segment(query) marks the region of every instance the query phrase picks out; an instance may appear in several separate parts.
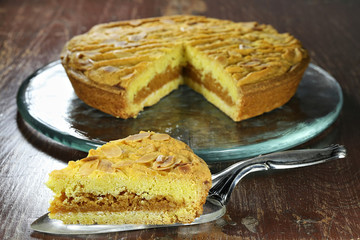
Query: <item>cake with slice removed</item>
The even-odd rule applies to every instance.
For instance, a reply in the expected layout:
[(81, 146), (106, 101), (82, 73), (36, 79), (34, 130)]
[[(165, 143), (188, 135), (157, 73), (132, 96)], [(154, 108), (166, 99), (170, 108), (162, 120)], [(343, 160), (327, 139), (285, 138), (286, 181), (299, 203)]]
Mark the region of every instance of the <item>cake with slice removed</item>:
[(270, 111), (283, 105), (294, 95), (309, 61), (309, 56), (299, 41), (288, 33), (278, 33), (272, 26), (249, 22), (241, 23), (198, 16), (167, 16), (162, 17), (116, 22), (94, 26), (89, 32), (75, 37), (66, 44), (61, 55), (62, 63), (78, 97), (90, 106), (120, 118), (134, 118), (146, 107), (154, 104), (182, 84), (186, 84), (199, 93), (235, 121), (243, 120)]
[(190, 223), (197, 217), (201, 215), (211, 184), (211, 175), (206, 163), (200, 158), (184, 143), (172, 138), (168, 135), (151, 132), (140, 132), (139, 134), (131, 135), (126, 138), (110, 142), (96, 149), (90, 150), (86, 158), (76, 161), (70, 161), (66, 168), (52, 171), (46, 185), (56, 194), (50, 205), (49, 212), (49, 218), (62, 220), (66, 224), (157, 224)]

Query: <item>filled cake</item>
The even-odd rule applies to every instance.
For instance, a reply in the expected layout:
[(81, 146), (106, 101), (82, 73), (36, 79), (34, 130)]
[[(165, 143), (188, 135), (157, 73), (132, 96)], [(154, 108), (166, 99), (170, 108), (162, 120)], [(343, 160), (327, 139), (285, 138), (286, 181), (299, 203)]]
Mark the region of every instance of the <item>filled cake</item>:
[(235, 22), (199, 16), (167, 16), (162, 17), (125, 21), (96, 25), (89, 32), (75, 37), (66, 44), (61, 55), (62, 63), (77, 95), (87, 104), (104, 112), (120, 118), (135, 118), (144, 107), (151, 106), (182, 84), (186, 84), (200, 94), (236, 122), (268, 112), (285, 104), (295, 93), (304, 72), (309, 62), (309, 56), (298, 40), (288, 33), (278, 33), (272, 26), (250, 22)]
[(197, 217), (201, 215), (211, 184), (211, 174), (206, 163), (200, 158), (184, 143), (172, 138), (166, 134), (142, 131), (138, 134), (131, 135), (123, 139), (112, 141), (94, 150), (90, 150), (86, 158), (76, 161), (70, 161), (65, 169), (51, 171), (47, 186), (56, 194), (49, 207), (49, 218), (61, 220), (66, 224), (157, 224), (190, 223)]

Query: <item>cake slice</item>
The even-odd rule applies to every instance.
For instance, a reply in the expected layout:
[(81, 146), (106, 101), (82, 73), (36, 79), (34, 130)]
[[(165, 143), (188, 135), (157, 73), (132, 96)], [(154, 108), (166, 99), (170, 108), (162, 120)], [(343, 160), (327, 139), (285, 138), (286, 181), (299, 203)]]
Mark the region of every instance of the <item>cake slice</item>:
[(66, 224), (157, 224), (190, 223), (197, 217), (201, 215), (211, 184), (211, 174), (205, 162), (197, 156), (193, 152), (185, 143), (172, 138), (168, 135), (151, 132), (140, 132), (139, 134), (131, 135), (126, 138), (110, 142), (94, 150), (90, 150), (86, 158), (76, 161), (70, 161), (65, 169), (51, 171), (47, 186), (56, 194), (50, 205), (49, 212), (49, 218), (62, 220)]
[(235, 121), (239, 121), (263, 114), (279, 107), (288, 102), (295, 93), (309, 62), (309, 58), (306, 51), (302, 47), (299, 41), (287, 33), (283, 34), (278, 33), (274, 28), (268, 25), (261, 25), (255, 22), (241, 23), (227, 22), (223, 20), (206, 24), (200, 23), (193, 25), (193, 31), (200, 35), (188, 37), (184, 44), (186, 64), (184, 71), (185, 83), (193, 89), (201, 94), (209, 101)]
[(298, 85), (309, 62), (309, 57), (299, 40), (287, 33), (278, 33), (272, 26), (250, 22), (241, 23), (198, 16), (168, 16), (95, 25), (89, 32), (75, 37), (66, 44), (61, 55), (62, 63), (77, 95), (88, 105), (120, 118), (134, 118), (146, 107), (154, 104), (182, 84), (187, 84), (235, 121), (243, 120), (272, 110), (285, 104), (295, 93)]

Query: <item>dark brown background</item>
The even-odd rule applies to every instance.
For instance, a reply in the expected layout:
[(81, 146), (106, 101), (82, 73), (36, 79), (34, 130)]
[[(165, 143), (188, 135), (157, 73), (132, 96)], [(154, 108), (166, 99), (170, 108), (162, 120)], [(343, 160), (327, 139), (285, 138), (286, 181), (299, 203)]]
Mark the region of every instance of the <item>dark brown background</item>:
[[(29, 225), (34, 220), (46, 212), (52, 194), (44, 185), (49, 172), (62, 167), (70, 160), (85, 156), (85, 153), (62, 146), (39, 134), (26, 124), (18, 113), (16, 105), (16, 94), (19, 86), (25, 78), (38, 68), (59, 58), (59, 54), (65, 42), (73, 36), (84, 32), (97, 23), (119, 20), (177, 14), (197, 14), (238, 21), (256, 21), (273, 25), (281, 32), (288, 31), (301, 40), (310, 53), (313, 62), (332, 74), (342, 86), (344, 95), (344, 106), (338, 119), (332, 126), (319, 136), (300, 147), (313, 147), (330, 143), (344, 144), (348, 150), (348, 157), (342, 160), (298, 170), (253, 174), (242, 181), (237, 187), (229, 203), (226, 216), (218, 221), (198, 226), (106, 234), (87, 236), (77, 236), (73, 238), (108, 239), (137, 238), (141, 239), (204, 238), (228, 239), (237, 238), (260, 239), (356, 239), (360, 238), (360, 130), (359, 126), (360, 114), (360, 2), (356, 0), (311, 0), (251, 1), (180, 0), (148, 1), (143, 0), (127, 1), (54, 1), (32, 1), (0, 0), (0, 225), (0, 239), (68, 239), (63, 236), (46, 235), (32, 231)], [(225, 164), (212, 164), (212, 171), (223, 168)]]

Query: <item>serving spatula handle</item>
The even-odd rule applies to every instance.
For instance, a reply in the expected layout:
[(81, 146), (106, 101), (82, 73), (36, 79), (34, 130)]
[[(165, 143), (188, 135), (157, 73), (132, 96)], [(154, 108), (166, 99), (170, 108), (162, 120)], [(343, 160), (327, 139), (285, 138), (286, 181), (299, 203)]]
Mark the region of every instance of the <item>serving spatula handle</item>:
[(291, 150), (263, 155), (236, 163), (216, 174), (211, 175), (213, 184), (208, 196), (216, 199), (225, 205), (228, 201), (233, 190), (239, 181), (248, 174), (253, 172), (269, 170), (270, 169), (287, 169), (303, 167), (319, 164), (332, 160), (346, 157), (346, 149), (340, 145), (332, 145), (328, 147), (320, 149), (313, 149)]

